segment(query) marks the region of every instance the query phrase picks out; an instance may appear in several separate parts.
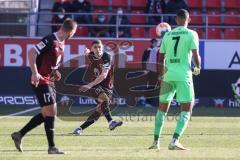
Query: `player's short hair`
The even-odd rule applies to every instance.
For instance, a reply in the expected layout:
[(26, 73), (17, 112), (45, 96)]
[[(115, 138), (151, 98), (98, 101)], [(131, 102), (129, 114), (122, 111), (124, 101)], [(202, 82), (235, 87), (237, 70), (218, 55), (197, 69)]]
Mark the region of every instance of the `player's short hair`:
[(66, 32), (67, 32), (71, 31), (77, 27), (77, 22), (69, 18), (68, 18), (63, 22), (62, 27), (62, 29)]
[(97, 44), (103, 45), (101, 44), (103, 44), (101, 40), (97, 39), (98, 40), (94, 40), (92, 43), (92, 45)]
[(184, 9), (180, 9), (177, 14), (177, 17), (181, 19), (187, 19), (189, 16), (189, 12), (188, 11)]

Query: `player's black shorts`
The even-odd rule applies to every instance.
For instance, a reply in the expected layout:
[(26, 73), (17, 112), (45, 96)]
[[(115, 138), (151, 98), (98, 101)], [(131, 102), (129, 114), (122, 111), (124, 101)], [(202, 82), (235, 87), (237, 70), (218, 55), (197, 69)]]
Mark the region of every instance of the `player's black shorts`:
[(95, 86), (93, 87), (96, 97), (97, 98), (100, 94), (104, 93), (111, 99), (113, 92), (112, 90), (107, 88), (100, 85)]
[(94, 98), (96, 101), (99, 96), (100, 95), (103, 93), (105, 93), (108, 97), (110, 99), (112, 98), (113, 90), (102, 86), (101, 85), (97, 85), (93, 87), (89, 90), (85, 92), (83, 92), (82, 91), (81, 96), (85, 96), (93, 98)]
[(33, 90), (36, 96), (41, 107), (48, 105), (52, 105), (52, 104), (56, 103), (56, 92), (54, 87), (50, 85), (46, 84), (40, 84), (42, 85), (38, 85), (37, 89), (36, 87), (32, 85)]

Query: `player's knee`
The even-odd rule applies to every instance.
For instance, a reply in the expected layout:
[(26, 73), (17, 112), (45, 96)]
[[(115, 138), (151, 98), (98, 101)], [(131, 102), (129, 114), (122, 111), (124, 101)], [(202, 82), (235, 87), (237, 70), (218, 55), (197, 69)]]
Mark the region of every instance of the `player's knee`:
[(41, 111), (41, 112), (44, 117), (53, 117), (57, 115), (57, 111), (56, 104), (51, 104), (53, 105), (44, 106)]

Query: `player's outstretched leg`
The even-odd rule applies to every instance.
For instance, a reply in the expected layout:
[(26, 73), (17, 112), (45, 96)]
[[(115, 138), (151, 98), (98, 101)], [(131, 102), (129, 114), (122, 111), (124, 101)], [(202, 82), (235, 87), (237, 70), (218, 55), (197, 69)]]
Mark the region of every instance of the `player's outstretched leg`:
[(11, 135), (12, 139), (13, 140), (18, 151), (23, 152), (22, 145), (22, 139), (24, 136), (26, 134), (31, 130), (39, 125), (43, 122), (44, 122), (44, 118), (40, 112), (39, 114), (35, 115), (20, 131), (12, 133)]
[(179, 139), (183, 134), (186, 129), (191, 115), (190, 111), (182, 111), (180, 114), (180, 115), (175, 131), (172, 139), (168, 147), (170, 151), (171, 150), (189, 150), (183, 146), (179, 141)]
[(73, 133), (73, 134), (77, 135), (81, 135), (83, 134), (83, 130), (90, 126), (91, 125), (96, 121), (98, 120), (101, 115), (102, 114), (97, 111), (94, 111), (88, 118), (80, 127), (75, 129)]
[(123, 123), (122, 121), (114, 120), (113, 120), (110, 109), (110, 104), (109, 100), (105, 101), (101, 104), (101, 110), (102, 110), (104, 115), (108, 122), (109, 126), (109, 128), (111, 131), (118, 127), (122, 125)]

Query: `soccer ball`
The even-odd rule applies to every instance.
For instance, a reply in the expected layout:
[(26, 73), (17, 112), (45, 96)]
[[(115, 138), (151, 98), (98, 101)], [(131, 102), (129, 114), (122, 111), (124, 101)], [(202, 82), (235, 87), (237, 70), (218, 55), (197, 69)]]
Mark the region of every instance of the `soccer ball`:
[(171, 31), (171, 27), (168, 23), (164, 22), (161, 23), (156, 26), (156, 33), (159, 37), (163, 37), (164, 35), (164, 33)]

